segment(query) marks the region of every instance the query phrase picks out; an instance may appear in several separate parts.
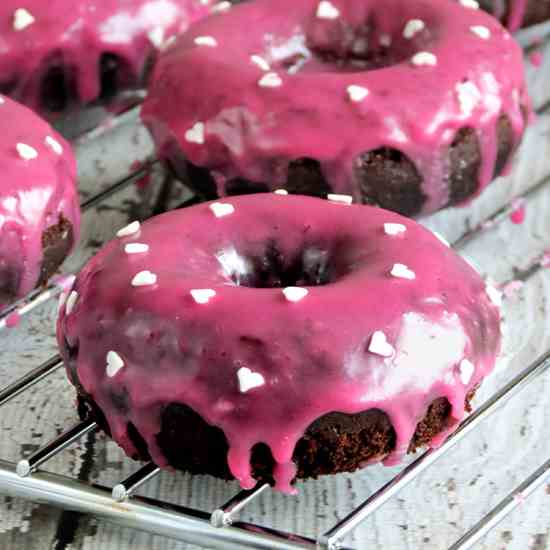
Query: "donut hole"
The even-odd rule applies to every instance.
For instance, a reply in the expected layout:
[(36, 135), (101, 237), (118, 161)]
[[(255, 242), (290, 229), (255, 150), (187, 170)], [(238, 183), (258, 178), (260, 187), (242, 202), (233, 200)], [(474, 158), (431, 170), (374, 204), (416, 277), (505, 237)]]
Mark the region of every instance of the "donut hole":
[(131, 86), (132, 85), (131, 70), (128, 64), (122, 60), (119, 56), (111, 53), (105, 53), (101, 55), (99, 64), (100, 78), (100, 101), (107, 101), (111, 100), (117, 96), (121, 90)]
[(373, 15), (364, 24), (352, 26), (341, 19), (330, 22), (316, 22), (307, 32), (301, 41), (295, 37), (287, 42), (284, 48), (278, 48), (272, 57), (279, 58), (281, 68), (292, 74), (302, 71), (331, 72), (363, 72), (387, 68), (404, 62), (418, 52), (419, 44), (426, 42), (421, 35), (413, 40), (404, 39), (402, 33), (403, 25), (395, 25), (390, 33), (383, 30)]
[(253, 288), (278, 288), (308, 286), (320, 286), (334, 283), (349, 270), (342, 262), (337, 262), (333, 253), (328, 247), (311, 244), (307, 244), (301, 247), (299, 251), (291, 256), (282, 252), (275, 241), (270, 241), (260, 253), (245, 255), (240, 254), (234, 249), (225, 251), (218, 255), (218, 259), (227, 278), (235, 285)]

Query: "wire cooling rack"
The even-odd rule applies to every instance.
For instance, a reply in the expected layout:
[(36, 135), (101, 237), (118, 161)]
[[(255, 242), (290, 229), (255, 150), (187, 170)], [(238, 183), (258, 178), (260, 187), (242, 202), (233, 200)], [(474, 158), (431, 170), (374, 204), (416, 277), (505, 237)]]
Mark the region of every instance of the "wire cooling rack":
[[(261, 482), (252, 490), (239, 492), (225, 503), (211, 511), (200, 510), (135, 495), (136, 491), (160, 473), (159, 468), (149, 462), (111, 488), (80, 481), (69, 476), (44, 472), (40, 467), (84, 436), (99, 429), (93, 420), (82, 421), (66, 429), (53, 440), (18, 462), (2, 459), (2, 434), (0, 434), (0, 492), (93, 515), (121, 525), (177, 539), (210, 548), (229, 549), (253, 548), (258, 549), (292, 550), (317, 548), (327, 550), (343, 549), (342, 540), (363, 522), (471, 433), (510, 400), (516, 398), (527, 387), (550, 371), (550, 350), (520, 372), (490, 397), (460, 424), (459, 428), (437, 449), (430, 449), (419, 456), (392, 479), (384, 484), (348, 515), (315, 539), (237, 520), (240, 512), (271, 487)], [(550, 478), (550, 457), (454, 543), (449, 550), (469, 549)], [(19, 302), (0, 312), (0, 330), (5, 329), (13, 315), (26, 315), (66, 290), (74, 280), (70, 274), (54, 278), (47, 288), (35, 291)], [(0, 391), (0, 413), (7, 403), (26, 392), (62, 367), (60, 355), (55, 355)], [(145, 165), (135, 168), (111, 185), (83, 201), (81, 208), (85, 211), (95, 208), (149, 174), (159, 165), (156, 160), (148, 160)], [(487, 230), (507, 220), (514, 207), (510, 204), (491, 214), (456, 239), (451, 245), (460, 253), (472, 240), (480, 239)], [(550, 173), (527, 186), (516, 200), (534, 201), (540, 192), (550, 189)], [(525, 282), (535, 276), (546, 262), (539, 256), (515, 278)], [(85, 139), (90, 143), (101, 139), (101, 131), (92, 131)], [(536, 112), (540, 116), (550, 111), (550, 103), (544, 103)]]

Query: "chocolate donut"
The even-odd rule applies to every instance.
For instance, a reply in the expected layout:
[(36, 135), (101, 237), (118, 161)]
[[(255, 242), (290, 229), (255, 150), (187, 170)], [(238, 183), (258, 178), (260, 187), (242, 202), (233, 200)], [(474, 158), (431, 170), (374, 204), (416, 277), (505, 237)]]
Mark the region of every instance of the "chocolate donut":
[(160, 155), (178, 168), (178, 151), (188, 159), (187, 182), (208, 198), (283, 188), (291, 192), (323, 196), (330, 193), (353, 195), (355, 202), (374, 204), (412, 217), (462, 202), (478, 194), (504, 167), (524, 134), (529, 103), (525, 87), (522, 51), (504, 28), (492, 17), (482, 11), (439, 0), (391, 0), (381, 3), (370, 0), (337, 0), (333, 3), (316, 0), (260, 0), (239, 5), (199, 22), (160, 57), (141, 116), (155, 138)]
[(76, 184), (76, 162), (69, 144), (44, 121), (27, 108), (5, 97), (0, 95), (0, 113), (2, 121), (2, 138), (0, 148), (0, 165), (3, 169), (2, 182), (0, 186), (0, 304), (4, 304), (24, 295), (38, 285), (43, 284), (54, 273), (71, 250), (79, 235), (80, 212)]
[(69, 378), (78, 391), (82, 415), (92, 415), (130, 456), (181, 469), (239, 480), (243, 487), (251, 487), (257, 478), (273, 480), (279, 489), (290, 492), (292, 479), (353, 470), (378, 460), (392, 465), (418, 446), (435, 445), (459, 422), (475, 389), (492, 370), (500, 344), (499, 311), (491, 301), (495, 294), (469, 265), (422, 226), (397, 214), (368, 206), (347, 204), (345, 197), (332, 196), (330, 201), (310, 197), (257, 194), (177, 210), (125, 228), (80, 272), (58, 321), (58, 340)]
[(0, 52), (0, 91), (44, 113), (64, 111), (74, 105), (88, 104), (100, 99), (106, 101), (121, 91), (142, 86), (155, 53), (168, 38), (187, 29), (190, 23), (208, 13), (209, 0), (103, 0), (99, 2), (84, 0), (28, 0), (22, 3), (16, 0), (3, 0), (0, 10), (0, 33), (2, 45)]
[[(492, 14), (506, 24), (510, 30), (514, 31), (520, 28), (544, 22), (550, 18), (550, 0), (478, 0), (480, 7)], [(458, 0), (466, 4), (471, 3), (471, 0)]]

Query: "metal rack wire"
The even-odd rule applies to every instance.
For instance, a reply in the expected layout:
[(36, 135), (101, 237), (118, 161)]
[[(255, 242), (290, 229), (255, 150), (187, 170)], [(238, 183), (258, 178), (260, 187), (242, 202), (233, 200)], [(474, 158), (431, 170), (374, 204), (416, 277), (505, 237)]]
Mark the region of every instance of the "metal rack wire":
[[(253, 548), (282, 550), (317, 549), (329, 550), (344, 549), (341, 542), (347, 535), (428, 468), (529, 385), (550, 371), (550, 350), (498, 391), (462, 422), (458, 428), (439, 448), (426, 451), (380, 488), (345, 518), (315, 539), (238, 521), (238, 514), (270, 487), (261, 482), (253, 490), (240, 492), (211, 513), (134, 495), (137, 490), (160, 473), (160, 469), (152, 463), (146, 464), (111, 488), (83, 482), (61, 475), (41, 471), (40, 467), (86, 434), (99, 429), (91, 419), (77, 423), (25, 459), (15, 463), (0, 458), (0, 492), (97, 516), (121, 525), (171, 537), (210, 548), (231, 549)], [(470, 548), (550, 478), (550, 458), (538, 468), (457, 541), (449, 550), (465, 550)], [(16, 311), (23, 316), (68, 288), (73, 280), (71, 275), (55, 279), (46, 289), (33, 292), (23, 300), (0, 312), (0, 329), (5, 328), (8, 318)], [(0, 391), (0, 407), (39, 383), (62, 367), (61, 357), (56, 355)], [(83, 211), (92, 208), (118, 193), (149, 172), (156, 161), (136, 171), (82, 203)], [(486, 229), (506, 219), (513, 207), (503, 207), (451, 245), (459, 251), (471, 240), (479, 237)], [(550, 186), (550, 174), (531, 185), (519, 198), (526, 200)], [(525, 280), (535, 275), (542, 266), (538, 258), (521, 276)], [(538, 115), (550, 109), (550, 102), (539, 109)]]

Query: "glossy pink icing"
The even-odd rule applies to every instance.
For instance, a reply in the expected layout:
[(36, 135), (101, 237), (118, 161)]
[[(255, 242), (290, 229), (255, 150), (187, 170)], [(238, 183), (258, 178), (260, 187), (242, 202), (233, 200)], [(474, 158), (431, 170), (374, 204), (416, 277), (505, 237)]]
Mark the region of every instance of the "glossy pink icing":
[(76, 181), (76, 162), (70, 145), (44, 121), (27, 108), (5, 97), (0, 95), (0, 114), (2, 122), (2, 138), (0, 148), (0, 164), (3, 172), (0, 187), (0, 271), (15, 271), (21, 277), (16, 295), (23, 296), (34, 288), (39, 280), (43, 258), (42, 235), (48, 228), (58, 224), (61, 215), (72, 224), (75, 243), (79, 236), (80, 213)]
[[(141, 116), (151, 130), (162, 155), (175, 140), (190, 162), (211, 169), (218, 178), (220, 195), (226, 178), (242, 177), (281, 188), (285, 181), (289, 161), (306, 156), (320, 161), (323, 174), (336, 192), (352, 195), (357, 203), (361, 195), (354, 181), (354, 166), (360, 153), (390, 146), (408, 155), (424, 178), (422, 192), (427, 196), (422, 213), (432, 212), (448, 204), (448, 163), (445, 153), (459, 128), (474, 127), (480, 139), (483, 161), (479, 177), (481, 190), (493, 179), (496, 151), (496, 124), (501, 113), (509, 117), (518, 143), (526, 125), (521, 109), (529, 105), (525, 86), (522, 50), (497, 20), (482, 11), (439, 0), (388, 0), (382, 4), (369, 0), (335, 0), (331, 5), (341, 14), (332, 20), (318, 17), (319, 0), (260, 0), (239, 5), (199, 22), (160, 57)], [(315, 48), (337, 52), (375, 48), (391, 39), (393, 65), (375, 71), (348, 64), (344, 67), (323, 61), (312, 52)], [(423, 51), (436, 56), (437, 66), (415, 65), (412, 58)], [(420, 20), (425, 28), (408, 39), (403, 34), (410, 20)], [(348, 95), (349, 85), (368, 89), (368, 96), (355, 102)], [(280, 86), (261, 86), (261, 79), (272, 72), (280, 79)], [(214, 37), (218, 47), (195, 45), (196, 37)], [(190, 133), (204, 123), (204, 144)], [(471, 29), (490, 32), (486, 40)], [(251, 59), (256, 55), (266, 64), (263, 68)], [(367, 34), (366, 20), (372, 23)], [(467, 88), (457, 89), (467, 81)]]
[[(313, 420), (333, 411), (356, 413), (376, 407), (387, 413), (397, 432), (397, 445), (385, 463), (394, 465), (405, 455), (416, 426), (435, 397), (447, 396), (456, 422), (463, 418), (465, 395), (492, 371), (500, 344), (499, 312), (489, 299), (484, 282), (468, 264), (423, 227), (396, 214), (372, 207), (340, 204), (309, 197), (262, 194), (230, 198), (226, 214), (217, 218), (209, 202), (151, 218), (133, 235), (113, 240), (94, 257), (77, 277), (70, 311), (62, 310), (58, 322), (58, 339), (71, 381), (87, 392), (103, 411), (115, 439), (130, 456), (136, 452), (125, 428), (131, 421), (144, 438), (154, 461), (163, 468), (168, 465), (156, 442), (162, 408), (171, 402), (183, 403), (224, 431), (230, 445), (228, 464), (243, 487), (251, 487), (250, 450), (258, 441), (268, 444), (277, 464), (275, 473), (278, 489), (288, 491), (295, 471), (291, 459), (296, 443)], [(281, 288), (253, 288), (235, 283), (251, 276), (250, 258), (261, 257), (273, 242), (287, 263), (301, 254), (305, 264), (324, 257), (335, 274), (329, 285), (307, 287), (308, 294), (297, 302), (287, 300)], [(369, 350), (376, 331), (382, 331), (395, 352), (387, 359)], [(106, 370), (108, 352), (116, 352), (124, 364), (112, 377)], [(393, 266), (400, 262), (416, 275), (414, 280), (392, 276)], [(148, 286), (132, 287), (132, 279), (143, 270), (155, 276)], [(242, 393), (238, 372), (249, 368), (247, 380), (260, 385)], [(127, 254), (124, 249), (131, 243), (149, 246), (143, 253)], [(206, 300), (194, 300), (192, 289), (214, 290)], [(464, 381), (461, 364), (465, 358), (475, 366)], [(386, 232), (386, 223), (400, 224), (401, 233)]]
[[(66, 67), (71, 68), (76, 82), (77, 101), (84, 104), (97, 100), (100, 94), (100, 75), (99, 66), (101, 55), (107, 53), (116, 55), (124, 62), (127, 72), (128, 87), (140, 86), (146, 60), (163, 41), (177, 33), (185, 30), (192, 22), (208, 13), (209, 0), (26, 0), (3, 0), (0, 5), (0, 67), (1, 83), (16, 83), (12, 96), (36, 109), (40, 107), (40, 86), (43, 76), (52, 64), (52, 56), (59, 55)], [(22, 8), (33, 18), (33, 22), (22, 12), (15, 13)]]

